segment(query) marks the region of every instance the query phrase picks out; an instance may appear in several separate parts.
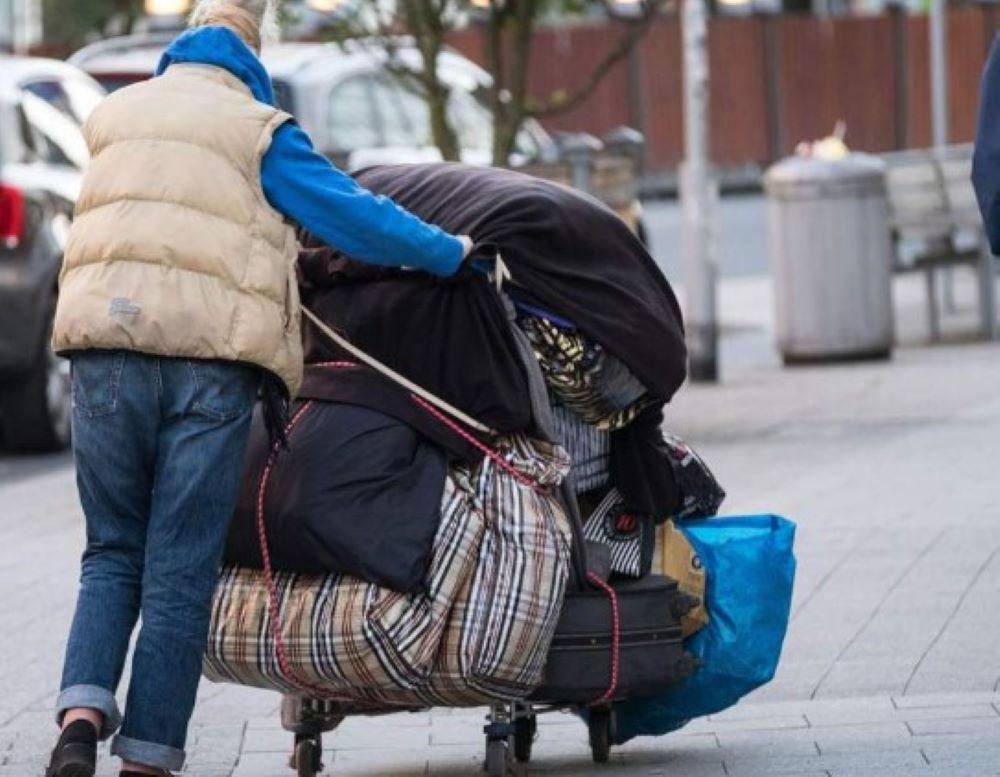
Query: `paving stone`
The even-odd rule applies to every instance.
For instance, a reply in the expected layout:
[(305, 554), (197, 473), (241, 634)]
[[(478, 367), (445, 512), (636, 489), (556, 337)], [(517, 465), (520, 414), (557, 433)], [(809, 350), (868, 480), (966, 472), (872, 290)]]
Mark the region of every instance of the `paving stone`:
[(685, 726), (684, 731), (690, 733), (712, 732), (718, 734), (729, 732), (750, 731), (761, 731), (808, 728), (810, 723), (802, 713), (792, 713), (783, 715), (759, 716), (740, 719), (706, 720), (695, 720)]
[(870, 748), (899, 747), (915, 747), (909, 729), (904, 722), (893, 722), (873, 723), (867, 722), (851, 725), (823, 726), (812, 729), (818, 750), (824, 755), (857, 751), (859, 747)]
[(891, 722), (899, 719), (899, 713), (890, 696), (884, 696), (842, 699), (830, 699), (814, 700), (802, 705), (803, 714), (811, 726), (822, 726), (852, 723)]
[(1000, 774), (1000, 770), (985, 768), (979, 764), (967, 768), (961, 767), (954, 767), (938, 768), (932, 765), (922, 767), (913, 767), (905, 771), (888, 771), (878, 768), (874, 769), (862, 768), (846, 768), (828, 772), (829, 777), (995, 777)]
[(921, 708), (932, 708), (958, 706), (962, 706), (970, 704), (1000, 704), (1000, 694), (991, 690), (978, 692), (956, 693), (910, 694), (892, 697), (893, 705), (900, 709)]
[(899, 711), (899, 716), (910, 722), (947, 718), (945, 719), (981, 718), (990, 719), (1000, 723), (1000, 713), (994, 705), (981, 703), (932, 708), (924, 707), (911, 707)]
[(242, 746), (242, 753), (263, 753), (274, 752), (287, 753), (291, 750), (294, 735), (279, 728), (269, 729), (256, 728), (246, 732), (246, 736), (241, 736)]
[[(396, 728), (392, 725), (392, 721), (379, 719), (378, 725), (372, 725), (374, 719), (366, 718), (347, 718), (336, 730), (325, 737), (325, 741), (337, 751), (342, 752), (357, 750), (377, 750), (386, 748), (387, 742), (391, 742), (394, 748), (410, 748), (414, 749), (431, 744), (431, 731), (426, 727), (417, 727), (413, 726)], [(482, 730), (481, 725), (479, 729), (465, 730), (465, 738), (456, 743), (450, 742), (439, 742), (439, 744), (461, 744), (476, 739), (476, 733)]]
[(839, 769), (843, 770), (860, 768), (871, 769), (880, 769), (887, 773), (892, 771), (923, 768), (927, 763), (917, 749), (876, 750), (859, 747), (852, 753), (836, 753), (829, 755), (799, 756), (766, 755), (748, 758), (726, 758), (725, 762), (727, 774), (731, 777), (756, 777), (764, 775), (788, 775), (810, 770), (834, 772)]
[(1000, 741), (981, 737), (968, 737), (950, 736), (948, 737), (921, 737), (919, 741), (921, 752), (929, 763), (938, 767), (951, 766), (974, 766), (992, 768), (1000, 771)]
[(966, 735), (970, 734), (988, 736), (995, 736), (1000, 735), (1000, 718), (994, 717), (992, 718), (938, 718), (926, 720), (916, 720), (907, 723), (915, 737), (931, 735)]

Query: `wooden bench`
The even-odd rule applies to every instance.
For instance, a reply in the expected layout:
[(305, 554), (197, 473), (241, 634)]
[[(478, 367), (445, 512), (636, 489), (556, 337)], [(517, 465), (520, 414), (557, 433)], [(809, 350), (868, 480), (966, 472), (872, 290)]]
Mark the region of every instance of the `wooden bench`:
[(958, 145), (938, 150), (906, 151), (884, 155), (890, 219), (895, 247), (895, 269), (900, 272), (921, 271), (926, 274), (929, 326), (932, 340), (939, 341), (941, 315), (938, 288), (938, 270), (945, 269), (950, 273), (955, 266), (969, 266), (976, 270), (979, 290), (981, 332), (985, 339), (994, 339), (997, 330), (996, 291), (995, 283), (998, 264), (991, 255), (971, 181), (972, 145)]

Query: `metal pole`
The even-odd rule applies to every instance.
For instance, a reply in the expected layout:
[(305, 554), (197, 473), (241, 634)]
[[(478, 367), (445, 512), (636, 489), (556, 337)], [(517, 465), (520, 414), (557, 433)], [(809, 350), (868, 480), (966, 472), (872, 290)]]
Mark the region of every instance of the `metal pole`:
[(714, 189), (710, 180), (709, 157), (709, 81), (707, 39), (707, 14), (704, 0), (683, 0), (682, 20), (684, 59), (684, 120), (685, 158), (680, 175), (680, 186), (682, 217), (682, 257), (686, 299), (686, 324), (690, 376), (693, 381), (716, 381), (718, 377), (718, 338), (716, 286), (717, 271), (712, 250), (712, 213), (714, 201)]
[[(939, 153), (948, 144), (948, 93), (947, 0), (931, 0), (929, 32), (932, 126), (932, 141), (935, 151)], [(944, 274), (944, 298), (946, 310), (954, 312), (956, 307), (953, 271), (949, 267)]]

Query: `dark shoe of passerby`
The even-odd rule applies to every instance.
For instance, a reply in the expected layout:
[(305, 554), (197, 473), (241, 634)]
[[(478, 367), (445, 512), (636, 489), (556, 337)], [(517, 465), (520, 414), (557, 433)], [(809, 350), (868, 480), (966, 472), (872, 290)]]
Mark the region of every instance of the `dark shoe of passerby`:
[(78, 720), (69, 724), (62, 732), (57, 744), (52, 753), (50, 764), (45, 773), (46, 777), (92, 777), (95, 773), (98, 734), (93, 725), (85, 720)]

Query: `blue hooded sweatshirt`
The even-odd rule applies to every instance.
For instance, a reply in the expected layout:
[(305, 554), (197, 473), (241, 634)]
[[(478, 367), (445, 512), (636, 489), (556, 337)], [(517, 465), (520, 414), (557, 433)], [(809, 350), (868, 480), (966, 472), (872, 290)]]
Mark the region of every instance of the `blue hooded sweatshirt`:
[[(415, 267), (443, 277), (452, 275), (462, 262), (463, 249), (459, 240), (436, 227), (425, 223), (384, 196), (377, 196), (361, 187), (354, 179), (338, 169), (314, 149), (308, 136), (291, 120), (274, 132), (272, 143), (262, 160), (261, 179), (265, 195), (272, 207), (332, 247), (358, 260), (378, 265)], [(274, 106), (274, 95), (270, 78), (257, 56), (236, 34), (224, 27), (201, 27), (181, 34), (162, 56), (156, 75), (161, 75), (171, 64), (184, 63), (211, 65), (226, 69), (248, 86), (258, 101)]]

